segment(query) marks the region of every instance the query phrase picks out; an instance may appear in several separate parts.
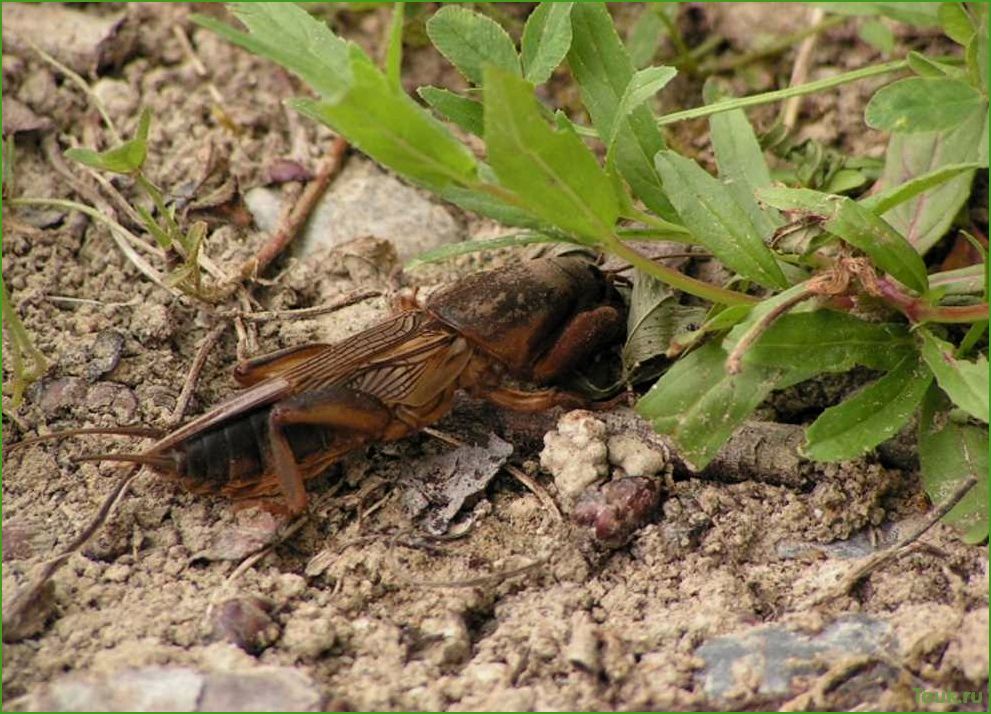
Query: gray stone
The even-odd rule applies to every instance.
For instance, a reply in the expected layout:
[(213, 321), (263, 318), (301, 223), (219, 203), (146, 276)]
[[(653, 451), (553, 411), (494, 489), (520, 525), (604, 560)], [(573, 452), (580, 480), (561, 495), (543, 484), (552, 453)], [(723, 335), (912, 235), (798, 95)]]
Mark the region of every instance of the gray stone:
[(879, 654), (893, 647), (891, 627), (888, 623), (865, 615), (853, 615), (839, 618), (819, 633), (808, 635), (776, 626), (756, 627), (734, 634), (710, 639), (695, 651), (706, 664), (698, 675), (706, 696), (721, 702), (731, 699), (734, 693), (746, 689), (768, 698), (794, 695), (798, 691), (791, 684), (796, 677), (806, 681), (825, 672), (831, 663), (843, 657)]
[[(318, 204), (297, 241), (297, 249), (302, 257), (323, 248), (334, 247), (354, 239), (369, 235), (393, 242), (401, 259), (406, 260), (426, 250), (461, 240), (459, 228), (451, 214), (442, 206), (429, 200), (422, 192), (403, 183), (393, 176), (382, 171), (366, 159), (352, 157)], [(265, 231), (274, 231), (283, 208), (281, 192), (269, 188), (259, 187), (246, 192), (245, 201), (259, 228)]]

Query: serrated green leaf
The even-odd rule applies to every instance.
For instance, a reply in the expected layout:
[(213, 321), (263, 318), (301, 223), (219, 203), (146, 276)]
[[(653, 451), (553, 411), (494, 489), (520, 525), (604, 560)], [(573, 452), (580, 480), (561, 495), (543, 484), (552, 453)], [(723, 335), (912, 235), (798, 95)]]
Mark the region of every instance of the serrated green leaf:
[(953, 2), (942, 2), (939, 8), (938, 17), (944, 33), (955, 42), (961, 45), (967, 45), (973, 36), (976, 29), (972, 20), (964, 8), (963, 3)]
[[(743, 110), (733, 110), (713, 115), (709, 119), (711, 140), (720, 176), (740, 206), (747, 212), (762, 238), (769, 238), (775, 229), (783, 223), (777, 211), (772, 208), (762, 208), (757, 202), (755, 195), (757, 189), (772, 186), (772, 179), (759, 142)], [(708, 105), (721, 100), (726, 97), (715, 82), (707, 81), (703, 88), (703, 97)]]
[(445, 118), (471, 134), (481, 137), (484, 132), (484, 116), (483, 107), (480, 102), (463, 97), (445, 89), (432, 86), (422, 86), (417, 89), (418, 94), (433, 109)]
[(658, 152), (656, 163), (672, 202), (685, 225), (689, 227), (697, 239), (728, 267), (743, 276), (766, 286), (780, 289), (787, 288), (788, 284), (780, 268), (745, 210), (737, 202), (727, 187), (691, 160), (670, 151)]
[[(885, 167), (879, 182), (884, 187), (903, 185), (914, 178), (928, 174), (946, 166), (976, 162), (986, 166), (979, 156), (979, 147), (987, 142), (986, 112), (976, 112), (951, 131), (914, 134), (893, 134), (886, 150)], [(970, 196), (974, 172), (965, 172), (922, 196), (918, 196), (883, 214), (883, 218), (923, 255), (945, 235), (957, 213)]]
[(468, 149), (454, 138), (446, 128), (406, 94), (391, 91), (386, 78), (357, 46), (351, 46), (353, 83), (338, 103), (306, 99), (293, 100), (292, 105), (305, 114), (326, 124), (342, 135), (357, 148), (375, 160), (399, 173), (409, 180), (440, 192), (451, 186), (469, 184), (474, 181), (477, 169), (476, 160)]
[(919, 359), (917, 354), (909, 354), (887, 374), (838, 405), (826, 409), (806, 431), (806, 456), (817, 461), (841, 461), (859, 457), (898, 433), (911, 419), (916, 412), (932, 381), (932, 373)]
[(618, 117), (617, 110), (620, 100), (634, 73), (632, 62), (616, 32), (614, 24), (603, 3), (577, 3), (572, 9), (571, 16), (573, 36), (568, 61), (572, 73), (579, 85), (585, 106), (600, 137), (612, 137), (614, 121), (621, 123), (609, 161), (616, 168), (635, 194), (652, 211), (668, 221), (677, 221), (677, 216), (667, 197), (660, 177), (655, 170), (654, 155), (666, 147), (651, 112), (646, 106), (640, 106), (625, 117)]
[(626, 88), (620, 100), (613, 123), (613, 133), (608, 137), (607, 150), (611, 152), (614, 148), (620, 130), (624, 125), (624, 120), (635, 110), (642, 106), (647, 100), (666, 86), (677, 73), (676, 68), (664, 66), (654, 66), (639, 71), (634, 74)]
[(865, 121), (871, 128), (900, 133), (907, 133), (948, 130), (958, 126), (973, 112), (982, 111), (986, 105), (986, 99), (967, 82), (945, 78), (913, 77), (897, 81), (882, 88), (870, 99), (865, 111)]
[(695, 470), (705, 468), (730, 436), (781, 382), (789, 370), (783, 368), (748, 366), (738, 375), (728, 375), (723, 368), (727, 355), (716, 342), (710, 342), (677, 361), (636, 405), (636, 412), (649, 421), (658, 432), (669, 435), (677, 446), (678, 452), (687, 464)]
[(893, 33), (889, 26), (879, 20), (869, 20), (860, 25), (858, 33), (861, 40), (875, 48), (884, 54), (889, 54), (893, 51), (895, 38)]
[(793, 385), (825, 372), (844, 372), (859, 364), (875, 369), (890, 370), (913, 351), (910, 336), (901, 326), (866, 323), (843, 313), (819, 311), (786, 315), (773, 324), (748, 354), (739, 373), (731, 376), (724, 370), (728, 353), (717, 341), (711, 342), (679, 360), (637, 404), (636, 411), (652, 423), (655, 429), (672, 437), (684, 459), (695, 469), (702, 468), (714, 457), (725, 442), (772, 391)]
[(968, 163), (947, 165), (913, 178), (900, 185), (892, 187), (862, 199), (858, 203), (863, 207), (878, 215), (882, 215), (901, 204), (914, 198), (919, 195), (932, 189), (938, 187), (964, 173), (971, 172), (981, 167), (980, 163)]
[(336, 102), (345, 94), (351, 82), (350, 63), (347, 44), (331, 32), (327, 26), (293, 3), (277, 2), (234, 3), (229, 6), (234, 15), (249, 29), (249, 35), (211, 17), (196, 14), (192, 18), (194, 22), (215, 32), (229, 41), (254, 53), (272, 60), (295, 73), (321, 95), (326, 102)]
[(931, 388), (925, 400), (920, 418), (919, 453), (923, 487), (934, 504), (943, 503), (971, 477), (978, 482), (942, 520), (962, 532), (962, 540), (967, 543), (980, 543), (988, 538), (988, 429), (984, 427), (956, 423), (947, 417), (945, 399), (936, 388)]
[(940, 388), (950, 397), (954, 404), (975, 418), (987, 423), (989, 419), (989, 375), (987, 358), (981, 355), (973, 362), (956, 358), (953, 345), (936, 337), (923, 327), (917, 331), (922, 340), (922, 355), (926, 363), (935, 375)]
[(572, 39), (571, 14), (573, 2), (549, 2), (545, 0), (530, 14), (524, 27), (521, 43), (521, 56), (525, 78), (535, 85), (543, 84), (564, 59), (570, 48)]
[[(493, 219), (504, 225), (525, 228), (543, 232), (553, 232), (556, 236), (560, 232), (522, 208), (512, 204), (480, 189), (468, 188), (451, 185), (439, 192), (439, 197), (464, 209)], [(478, 162), (478, 177), (483, 183), (498, 184), (498, 178), (490, 166), (482, 162)], [(561, 240), (568, 239), (561, 234)]]
[[(870, 323), (846, 313), (825, 309), (810, 312), (795, 312), (784, 315), (774, 322), (744, 355), (743, 363), (771, 367), (786, 367), (804, 379), (822, 373), (847, 371), (858, 365), (880, 370), (892, 370), (912, 348), (912, 341), (906, 329), (902, 325)], [(754, 318), (752, 312), (747, 321), (733, 328), (723, 343), (724, 349), (731, 350)]]
[(618, 215), (618, 203), (609, 179), (589, 150), (570, 128), (551, 129), (542, 118), (530, 82), (489, 66), (485, 72), (485, 136), (489, 161), (501, 184), (515, 194), (520, 204), (534, 215), (592, 243), (596, 243), (610, 235)]
[(881, 218), (847, 197), (832, 195), (806, 189), (771, 188), (758, 190), (758, 199), (781, 210), (802, 211), (826, 219), (822, 227), (870, 256), (877, 266), (917, 292), (924, 293), (928, 286), (925, 264), (917, 252), (904, 238)]
[(485, 66), (494, 66), (516, 75), (520, 74), (519, 60), (513, 41), (501, 26), (490, 18), (462, 7), (449, 5), (441, 8), (426, 23), (427, 34), (435, 46), (458, 70), (469, 82), (482, 86)]

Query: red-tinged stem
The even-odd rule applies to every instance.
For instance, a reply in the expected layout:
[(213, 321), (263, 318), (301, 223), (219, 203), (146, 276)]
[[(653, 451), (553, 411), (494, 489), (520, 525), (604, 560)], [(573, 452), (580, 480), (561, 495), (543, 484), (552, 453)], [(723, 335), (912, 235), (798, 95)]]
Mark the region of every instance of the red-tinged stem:
[(989, 319), (989, 305), (985, 302), (973, 305), (955, 306), (932, 306), (917, 298), (907, 294), (888, 278), (879, 277), (876, 284), (882, 299), (888, 304), (901, 312), (913, 323), (933, 322), (944, 323), (970, 323)]

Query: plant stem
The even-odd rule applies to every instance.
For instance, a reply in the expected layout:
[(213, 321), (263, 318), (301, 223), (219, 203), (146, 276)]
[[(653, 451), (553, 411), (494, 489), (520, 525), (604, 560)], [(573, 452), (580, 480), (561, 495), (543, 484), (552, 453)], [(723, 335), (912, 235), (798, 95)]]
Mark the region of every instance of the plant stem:
[(690, 74), (696, 74), (698, 70), (697, 61), (687, 46), (679, 30), (675, 21), (665, 12), (661, 11), (656, 13), (669, 32), (670, 37), (678, 54), (674, 61), (676, 65), (682, 67)]
[(629, 207), (623, 217), (637, 221), (663, 232), (681, 234), (686, 237), (681, 239), (675, 239), (681, 242), (686, 242), (697, 243), (691, 236), (691, 231), (681, 225), (670, 222), (641, 210), (634, 207)]
[(134, 177), (139, 186), (150, 196), (156, 208), (160, 215), (160, 220), (164, 221), (166, 225), (166, 232), (172, 241), (178, 242), (184, 249), (189, 250), (189, 246), (186, 245), (184, 239), (172, 214), (167, 208), (165, 204), (163, 195), (160, 189), (151, 182), (140, 169), (134, 173)]
[(874, 76), (899, 71), (908, 67), (907, 59), (895, 61), (867, 67), (836, 76), (799, 85), (756, 95), (723, 101), (719, 103), (672, 113), (660, 117), (657, 121), (657, 126), (664, 126), (681, 121), (709, 116), (731, 110), (751, 107), (775, 102), (798, 96), (802, 96)]
[(712, 302), (726, 305), (751, 304), (758, 302), (758, 298), (714, 285), (692, 278), (662, 264), (651, 260), (621, 241), (618, 236), (612, 235), (601, 245), (606, 251), (628, 262), (636, 268), (679, 290)]
[[(40, 377), (47, 370), (48, 362), (44, 356), (33, 344), (25, 328), (12, 304), (4, 283), (0, 276), (0, 290), (2, 294), (0, 301), (0, 312), (2, 312), (3, 326), (8, 332), (10, 343), (11, 369), (13, 376), (13, 385), (12, 406), (16, 409), (22, 401), (25, 387)], [(33, 367), (29, 370), (24, 369), (24, 355), (30, 358)]]
[(884, 302), (901, 312), (913, 323), (933, 322), (938, 323), (970, 323), (989, 320), (989, 306), (987, 302), (961, 306), (933, 306), (918, 298), (903, 292), (899, 286), (888, 278), (882, 276), (877, 279), (876, 283), (879, 295)]
[(782, 316), (798, 304), (817, 295), (811, 288), (806, 287), (775, 306), (750, 326), (737, 342), (728, 356), (726, 363), (726, 371), (733, 376), (741, 371), (743, 357), (747, 350)]

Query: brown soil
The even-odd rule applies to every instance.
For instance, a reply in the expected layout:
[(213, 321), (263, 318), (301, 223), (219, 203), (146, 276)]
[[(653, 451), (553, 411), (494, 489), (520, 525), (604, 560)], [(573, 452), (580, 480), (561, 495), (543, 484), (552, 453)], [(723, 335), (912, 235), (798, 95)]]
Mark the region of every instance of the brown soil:
[[(917, 475), (867, 459), (821, 470), (810, 483), (675, 477), (657, 516), (624, 547), (609, 553), (590, 547), (586, 533), (558, 521), (539, 499), (502, 472), (457, 520), (458, 539), (432, 540), (410, 514), (408, 478), (422, 460), (450, 448), (426, 435), (353, 455), (327, 476), (309, 484), (317, 516), (232, 581), (238, 563), (275, 530), (273, 517), (255, 510), (235, 511), (227, 500), (187, 494), (158, 476), (142, 474), (102, 532), (55, 574), (50, 612), (36, 634), (2, 648), (5, 709), (79, 705), (86, 687), (126, 685), (128, 671), (154, 666), (220, 673), (299, 671), (314, 707), (392, 710), (539, 710), (801, 708), (914, 709), (913, 689), (987, 691), (988, 548), (961, 545), (951, 530), (938, 524), (919, 547), (870, 576), (848, 596), (809, 605), (860, 557), (908, 532), (926, 513)], [(4, 360), (4, 440), (80, 426), (164, 425), (173, 410), (193, 356), (215, 320), (197, 301), (175, 298), (141, 276), (116, 248), (104, 227), (61, 210), (5, 211), (2, 275), (24, 323), (51, 366), (16, 411), (9, 402), (9, 364)], [(140, 105), (153, 109), (149, 170), (155, 182), (174, 190), (198, 182), (207, 153), (223, 158), (242, 191), (265, 183), (275, 160), (289, 159), (312, 170), (329, 147), (331, 134), (284, 109), (281, 101), (301, 91), (294, 78), (190, 25), (185, 5), (88, 6), (71, 10), (102, 19), (122, 11), (138, 30), (125, 61), (102, 68), (96, 87), (123, 135), (133, 131)], [(100, 436), (22, 449), (6, 457), (3, 478), (3, 587), (5, 600), (88, 523), (121, 472), (114, 464), (73, 464), (72, 457), (102, 449)], [(84, 200), (53, 167), (52, 156), (75, 142), (89, 147), (105, 139), (100, 121), (80, 91), (30, 53), (21, 51), (3, 57), (4, 102), (14, 98), (55, 128), (17, 134), (16, 194)], [(264, 310), (321, 305), (358, 287), (385, 288), (389, 252), (369, 241), (282, 261), (252, 293)], [(375, 299), (319, 319), (259, 323), (255, 346), (228, 328), (207, 361), (187, 417), (202, 413), (233, 390), (230, 370), (240, 354), (347, 336), (387, 313), (386, 300)], [(732, 635), (745, 644), (788, 631), (805, 642), (826, 642), (835, 623), (881, 632), (876, 651), (829, 639), (808, 670), (791, 676), (782, 690), (767, 682), (771, 652), (755, 648), (733, 661), (728, 684), (718, 682), (715, 650)], [(542, 436), (559, 416), (520, 417), (465, 403), (438, 428), (481, 443), (494, 431), (515, 445), (513, 460), (554, 490), (537, 465)], [(883, 136), (862, 147), (858, 114), (870, 87), (815, 100), (814, 116), (836, 119), (815, 137), (878, 156)], [(232, 271), (266, 239), (262, 232), (225, 225), (212, 231), (204, 250), (223, 270)], [(842, 55), (842, 67), (875, 59), (841, 29), (824, 40), (815, 64)], [(459, 81), (428, 48), (406, 58), (417, 84)], [(429, 285), (507, 258), (487, 254), (416, 272), (414, 280)], [(386, 26), (382, 9), (344, 16), (343, 25), (370, 48)], [(491, 224), (447, 209), (465, 236), (493, 233)], [(178, 26), (190, 38), (196, 61), (173, 34)], [(222, 96), (225, 118), (215, 112), (210, 83)], [(128, 180), (115, 181), (125, 196), (135, 195)], [(535, 566), (506, 579), (486, 576)]]

